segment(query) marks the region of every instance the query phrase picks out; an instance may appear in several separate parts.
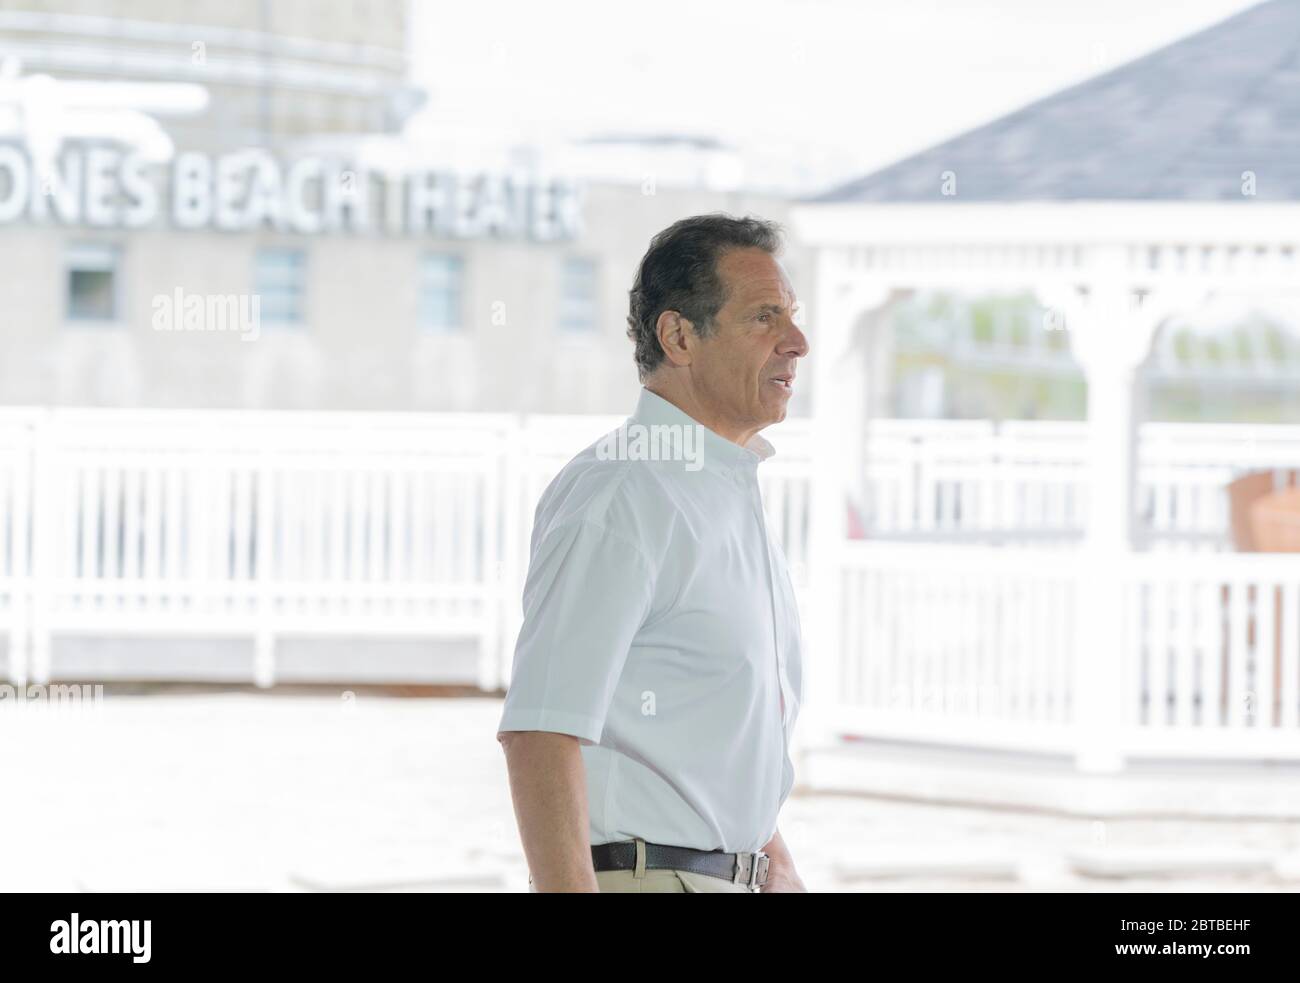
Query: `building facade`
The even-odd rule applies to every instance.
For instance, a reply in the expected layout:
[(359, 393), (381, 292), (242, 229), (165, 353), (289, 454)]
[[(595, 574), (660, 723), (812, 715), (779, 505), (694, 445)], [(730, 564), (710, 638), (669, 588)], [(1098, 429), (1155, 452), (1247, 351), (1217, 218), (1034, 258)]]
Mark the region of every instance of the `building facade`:
[[(405, 141), (400, 129), (422, 97), (406, 83), (407, 5), (401, 2), (300, 3), (160, 4), (140, 0), (116, 5), (111, 20), (94, 13), (95, 4), (2, 2), (0, 42), (22, 67), (3, 90), (19, 124), (0, 138), (0, 402), (7, 405), (610, 413), (626, 411), (639, 385), (626, 332), (627, 292), (651, 236), (681, 216), (716, 210), (786, 220), (785, 200), (668, 178), (649, 182), (633, 167), (621, 183), (606, 170), (594, 180), (533, 165), (513, 172), (452, 173), (427, 148)], [(156, 120), (173, 146), (163, 157), (102, 132), (111, 112), (136, 124), (142, 115)], [(38, 107), (59, 106), (65, 126), (52, 144)], [(797, 287), (803, 270), (799, 247), (792, 242), (785, 259)], [(192, 106), (193, 89), (166, 90), (177, 84), (206, 92), (204, 108)], [(58, 146), (42, 163), (41, 146)]]

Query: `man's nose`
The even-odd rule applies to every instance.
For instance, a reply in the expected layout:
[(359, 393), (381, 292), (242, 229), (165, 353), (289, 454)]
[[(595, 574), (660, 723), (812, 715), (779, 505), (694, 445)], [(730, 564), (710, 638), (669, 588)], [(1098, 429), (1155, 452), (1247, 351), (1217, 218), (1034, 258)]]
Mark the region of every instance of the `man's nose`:
[(809, 351), (809, 345), (807, 337), (797, 324), (791, 321), (791, 331), (782, 340), (781, 351), (793, 354), (797, 357), (806, 357)]

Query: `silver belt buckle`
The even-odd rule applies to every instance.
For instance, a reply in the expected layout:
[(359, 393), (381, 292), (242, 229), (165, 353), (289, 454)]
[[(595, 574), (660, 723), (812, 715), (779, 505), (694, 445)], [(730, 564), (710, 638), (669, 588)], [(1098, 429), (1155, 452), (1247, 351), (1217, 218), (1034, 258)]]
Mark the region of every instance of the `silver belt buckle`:
[(751, 890), (760, 883), (760, 875), (765, 881), (769, 865), (769, 855), (761, 851), (749, 854), (750, 860), (748, 867), (748, 876), (744, 876), (745, 867), (741, 862), (740, 858), (744, 854), (737, 854), (736, 871), (733, 877), (733, 883), (744, 883)]

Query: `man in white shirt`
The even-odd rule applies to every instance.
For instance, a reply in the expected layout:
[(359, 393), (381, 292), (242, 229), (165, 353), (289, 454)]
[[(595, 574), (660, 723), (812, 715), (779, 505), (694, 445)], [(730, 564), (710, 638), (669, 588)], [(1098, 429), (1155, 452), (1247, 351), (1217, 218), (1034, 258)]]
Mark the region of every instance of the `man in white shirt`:
[(778, 259), (780, 227), (758, 219), (714, 214), (683, 219), (656, 236), (636, 272), (628, 321), (642, 388), (635, 412), (623, 426), (578, 454), (549, 485), (538, 504), (523, 602), (524, 616), (499, 730), (533, 891), (744, 892), (805, 891), (776, 823), (795, 776), (787, 750), (802, 695), (800, 633), (794, 593), (779, 544), (769, 537), (757, 479), (757, 466), (775, 450), (758, 431), (783, 419), (807, 339), (795, 322), (796, 294)]

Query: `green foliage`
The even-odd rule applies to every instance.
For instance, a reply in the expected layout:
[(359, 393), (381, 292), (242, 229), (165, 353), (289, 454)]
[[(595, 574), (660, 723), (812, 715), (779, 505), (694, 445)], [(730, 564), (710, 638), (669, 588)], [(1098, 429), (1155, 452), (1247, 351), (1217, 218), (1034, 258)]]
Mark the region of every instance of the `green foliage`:
[[(945, 412), (955, 418), (1026, 419), (1085, 419), (1088, 395), (1082, 373), (1069, 357), (1069, 331), (1049, 329), (1042, 304), (1031, 293), (973, 296), (950, 292), (922, 291), (895, 306), (891, 319), (899, 346), (893, 364), (896, 406), (903, 388), (918, 384), (923, 372), (943, 371)], [(1282, 422), (1300, 420), (1300, 386), (1251, 387), (1246, 383), (1207, 383), (1198, 380), (1154, 379), (1148, 383), (1148, 417), (1157, 421)], [(1236, 372), (1264, 359), (1284, 369), (1300, 361), (1300, 347), (1284, 326), (1258, 313), (1216, 336), (1203, 337), (1186, 328), (1178, 329), (1171, 345), (1176, 368), (1213, 373), (1216, 368)], [(971, 364), (962, 361), (961, 349), (978, 352), (1001, 338), (997, 351), (1024, 349), (1024, 364)]]

